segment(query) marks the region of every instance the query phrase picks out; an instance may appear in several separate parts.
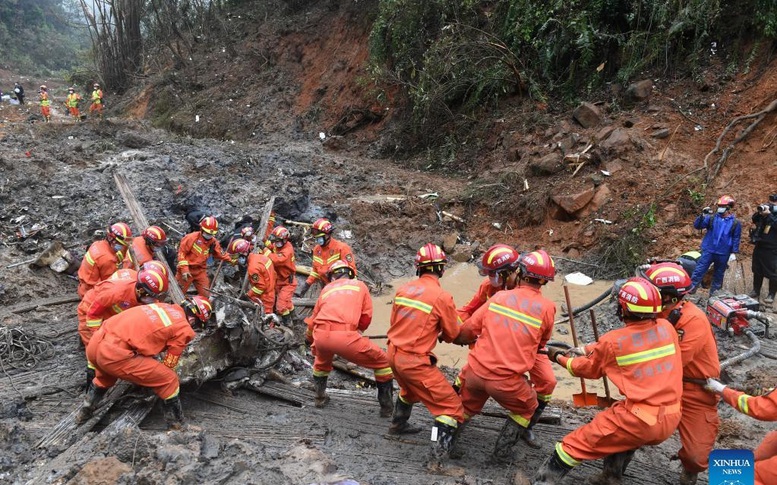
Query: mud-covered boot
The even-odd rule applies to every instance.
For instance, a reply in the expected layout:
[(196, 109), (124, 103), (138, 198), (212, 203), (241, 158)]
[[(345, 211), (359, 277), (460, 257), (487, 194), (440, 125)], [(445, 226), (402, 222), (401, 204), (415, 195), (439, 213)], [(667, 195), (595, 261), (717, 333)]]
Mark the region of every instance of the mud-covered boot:
[(622, 483), (623, 475), (628, 464), (626, 460), (630, 461), (633, 451), (629, 452), (622, 452), (610, 455), (603, 459), (603, 470), (601, 473), (591, 477), (587, 480), (589, 485), (619, 485)]
[(386, 382), (377, 382), (377, 388), (378, 392), (377, 399), (380, 405), (380, 417), (391, 417), (393, 413), (393, 379)]
[(91, 418), (96, 407), (109, 388), (96, 387), (93, 383), (88, 388), (84, 401), (76, 416), (75, 420), (77, 424), (82, 424)]
[(397, 396), (395, 403), (392, 421), (388, 433), (393, 435), (408, 434), (414, 434), (423, 430), (419, 427), (410, 425), (408, 421), (411, 415), (413, 404), (405, 403), (400, 396)]
[(457, 435), (457, 426), (453, 426), (439, 421), (435, 421), (432, 431), (432, 440), (434, 441), (430, 453), (430, 458), (427, 467), (433, 469), (437, 469), (441, 467), (443, 463), (449, 456), (450, 452), (454, 446)]
[(180, 400), (178, 396), (167, 399), (163, 402), (163, 412), (164, 418), (170, 430), (181, 430), (184, 426), (184, 417)]
[(328, 376), (314, 376), (315, 404), (314, 402), (316, 408), (322, 408), (328, 403), (330, 399), (326, 392)]
[(293, 327), (294, 319), (292, 313), (293, 312), (290, 312), (286, 314), (281, 316), (282, 324), (282, 325), (286, 327), (291, 328)]
[(465, 454), (464, 448), (460, 445), (460, 438), (463, 431), (469, 422), (470, 421), (464, 421), (457, 426), (454, 438), (453, 445), (449, 453), (450, 458), (457, 460), (463, 458)]
[(560, 484), (562, 479), (567, 475), (572, 468), (572, 466), (565, 464), (558, 455), (558, 454), (555, 450), (552, 455), (545, 460), (535, 475), (532, 481), (532, 485), (556, 485)]
[(533, 430), (533, 428), (539, 420), (543, 412), (547, 405), (547, 402), (540, 400), (536, 409), (527, 427), (525, 433), (521, 434), (521, 439), (531, 447), (537, 449), (541, 448), (541, 444)]
[(680, 482), (679, 480), (680, 485), (695, 485), (697, 482), (698, 474), (694, 472), (690, 472), (685, 469), (683, 469), (680, 476)]
[(95, 378), (96, 374), (94, 369), (87, 367), (86, 372), (86, 385), (85, 389), (88, 394), (89, 389), (93, 387), (94, 387), (93, 380)]
[(513, 457), (513, 447), (517, 441), (526, 431), (526, 429), (508, 416), (503, 426), (497, 439), (493, 453), (493, 458), (498, 462), (507, 462)]

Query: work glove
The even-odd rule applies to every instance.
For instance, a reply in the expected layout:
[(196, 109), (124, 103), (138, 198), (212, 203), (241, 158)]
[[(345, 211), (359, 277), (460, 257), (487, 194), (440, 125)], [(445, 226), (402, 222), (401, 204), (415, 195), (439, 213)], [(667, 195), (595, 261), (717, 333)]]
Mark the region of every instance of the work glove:
[(584, 346), (577, 346), (579, 347), (574, 347), (570, 349), (566, 352), (567, 354), (579, 356), (583, 356), (587, 355), (587, 353)]
[(722, 394), (722, 393), (726, 386), (717, 380), (713, 378), (708, 378), (704, 387), (706, 391), (718, 394)]
[(192, 277), (192, 275), (188, 272), (183, 272), (182, 275), (182, 279), (185, 281), (189, 281)]
[(728, 259), (728, 263), (734, 263), (732, 262), (736, 261), (736, 254), (732, 253), (731, 253)]
[(303, 280), (297, 287), (294, 293), (295, 296), (300, 297), (304, 295), (307, 291), (309, 287), (309, 285), (306, 280)]
[(546, 346), (548, 354), (549, 359), (554, 362), (558, 363), (557, 358), (560, 355), (564, 355), (567, 350), (563, 348), (550, 345)]
[(712, 214), (712, 209), (709, 207), (704, 207), (702, 211), (703, 214)]
[(180, 356), (178, 355), (174, 355), (168, 352), (162, 362), (165, 366), (171, 369), (175, 368), (179, 360)]

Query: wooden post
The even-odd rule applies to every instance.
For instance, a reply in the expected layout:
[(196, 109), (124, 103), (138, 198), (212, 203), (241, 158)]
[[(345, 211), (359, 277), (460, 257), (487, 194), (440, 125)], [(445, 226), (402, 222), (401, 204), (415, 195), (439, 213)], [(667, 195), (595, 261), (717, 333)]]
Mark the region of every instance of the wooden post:
[[(261, 237), (255, 246), (253, 252), (256, 253), (263, 251), (264, 247), (264, 235), (274, 204), (275, 196), (271, 196), (269, 200), (265, 206), (263, 214), (259, 225), (256, 232), (261, 231)], [(248, 271), (246, 271), (238, 298), (241, 298), (246, 292), (248, 285)]]

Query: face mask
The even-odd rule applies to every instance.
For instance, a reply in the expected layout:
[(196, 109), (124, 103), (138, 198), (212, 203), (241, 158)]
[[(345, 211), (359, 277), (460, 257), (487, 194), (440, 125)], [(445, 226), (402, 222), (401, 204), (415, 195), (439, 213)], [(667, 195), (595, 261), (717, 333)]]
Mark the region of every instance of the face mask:
[(497, 273), (493, 275), (489, 275), (489, 282), (491, 286), (497, 288), (502, 286), (502, 279), (501, 274)]
[(140, 303), (145, 304), (152, 304), (156, 302), (157, 301), (154, 297), (146, 295), (147, 296), (143, 296), (139, 299)]
[(718, 206), (717, 211), (718, 214), (722, 214), (726, 212), (727, 210), (727, 208), (725, 207), (719, 207)]
[(205, 240), (209, 240), (212, 239), (213, 235), (209, 234), (203, 232), (202, 234), (202, 238)]
[(114, 251), (118, 253), (119, 252), (124, 248), (124, 246), (120, 244), (114, 244), (113, 247)]
[(316, 237), (315, 240), (316, 244), (322, 246), (324, 245), (325, 239), (324, 237)]
[(276, 248), (282, 248), (284, 244), (284, 242), (282, 241), (276, 241), (274, 244)]
[(777, 214), (777, 204), (775, 204), (771, 206), (771, 212)]
[(237, 259), (239, 265), (245, 265), (247, 261), (247, 257), (243, 256), (238, 257), (238, 261)]

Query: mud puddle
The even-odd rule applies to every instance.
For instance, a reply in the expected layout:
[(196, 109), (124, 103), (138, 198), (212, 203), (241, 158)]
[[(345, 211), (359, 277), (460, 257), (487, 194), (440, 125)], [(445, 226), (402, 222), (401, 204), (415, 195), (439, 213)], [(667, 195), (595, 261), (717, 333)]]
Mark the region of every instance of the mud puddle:
[[(457, 306), (465, 305), (473, 296), (483, 278), (474, 264), (461, 263), (449, 267), (441, 280), (442, 287), (451, 293)], [(373, 298), (374, 312), (373, 322), (366, 334), (371, 335), (385, 335), (389, 327), (391, 308), (395, 290), (415, 278), (408, 277), (390, 281), (393, 290)], [(600, 280), (586, 286), (569, 285), (571, 304), (576, 307), (591, 301), (611, 287), (612, 281)], [(469, 348), (448, 344), (439, 344), (435, 349), (435, 354), (439, 360), (439, 364), (461, 369), (466, 363)], [(580, 392), (580, 381), (571, 377), (565, 369), (554, 365), (554, 369), (558, 382), (553, 398), (568, 400), (572, 398), (572, 394)], [(557, 319), (561, 317), (561, 304), (565, 303), (561, 276), (542, 290), (545, 296), (557, 304)], [(552, 339), (572, 344), (572, 337), (568, 323), (556, 325)], [(586, 386), (589, 391), (604, 396), (602, 381), (587, 381)], [(385, 339), (374, 340), (385, 350), (387, 343)], [(617, 394), (617, 390), (610, 384), (611, 390)]]

